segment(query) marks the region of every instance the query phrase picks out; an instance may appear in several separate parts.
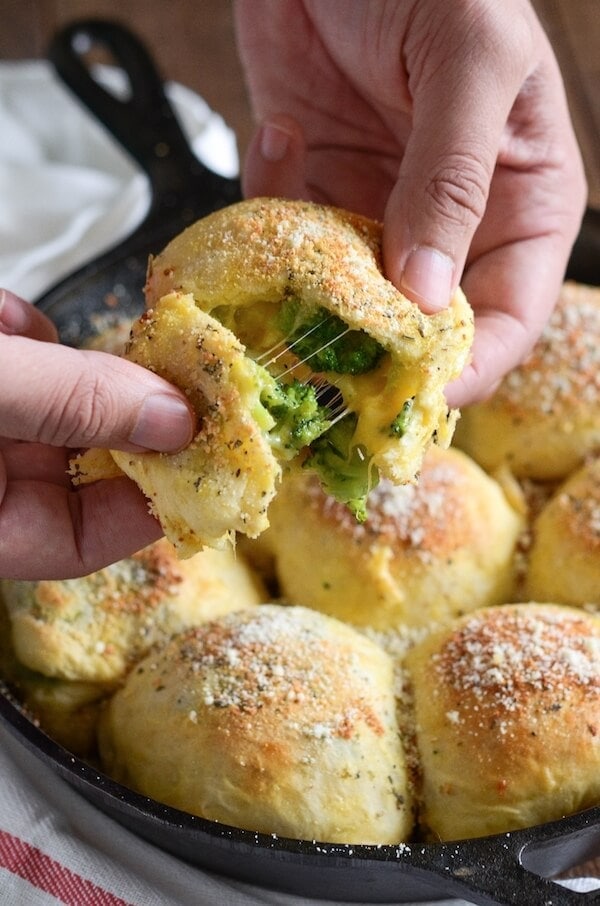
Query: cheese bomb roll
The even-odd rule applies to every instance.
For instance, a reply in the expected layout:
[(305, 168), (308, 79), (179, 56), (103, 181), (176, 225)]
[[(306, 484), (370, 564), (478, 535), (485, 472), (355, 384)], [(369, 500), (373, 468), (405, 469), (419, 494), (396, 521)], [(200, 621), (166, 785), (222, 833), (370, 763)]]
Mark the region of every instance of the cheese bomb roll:
[(425, 831), (436, 839), (449, 840), (500, 833), (557, 819), (600, 802), (600, 619), (579, 610), (548, 604), (520, 604), (484, 609), (461, 619), (456, 625), (433, 634), (409, 652), (405, 665), (413, 686), (415, 731), (421, 771), (420, 814)]
[(100, 751), (106, 771), (120, 781), (157, 800), (211, 820), (263, 833), (343, 843), (394, 843), (408, 838), (413, 826), (411, 796), (395, 712), (393, 662), (383, 650), (351, 628), (307, 609), (268, 605), (232, 614), (183, 633), (137, 666), (109, 704), (100, 724)]
[(184, 563), (179, 561), (172, 546), (163, 539), (132, 556), (82, 578), (31, 582), (4, 579), (1, 585), (11, 624), (13, 648), (18, 661), (29, 669), (57, 679), (103, 683), (118, 682), (129, 668), (157, 642), (188, 626), (240, 607), (255, 606), (262, 598), (262, 588), (244, 562), (229, 551), (206, 551)]
[(534, 523), (525, 583), (525, 593), (532, 600), (544, 601), (548, 600), (571, 605), (600, 604), (600, 460), (596, 459), (583, 466), (564, 483), (546, 505)]
[(461, 451), (431, 447), (425, 456), (418, 484), (398, 486), (384, 479), (369, 494), (367, 521), (357, 524), (345, 507), (326, 495), (310, 475), (291, 476), (284, 483), (271, 511), (270, 542), (283, 597), (292, 603), (304, 604), (351, 623), (386, 630), (404, 626), (424, 626), (482, 606), (509, 601), (515, 581), (514, 553), (523, 518), (511, 507), (499, 485)]
[(0, 592), (0, 680), (6, 685), (30, 718), (49, 736), (71, 752), (82, 757), (90, 757), (96, 750), (97, 723), (102, 700), (114, 690), (114, 684), (78, 682), (50, 678), (25, 667), (16, 658), (11, 636), (11, 623), (5, 603)]
[[(469, 356), (473, 333), (473, 314), (459, 289), (446, 310), (426, 316), (382, 275), (382, 225), (347, 212), (307, 202), (257, 198), (224, 208), (190, 226), (150, 262), (146, 291), (147, 311), (133, 331), (126, 357), (160, 374), (186, 392), (198, 418), (198, 433), (188, 449), (172, 455), (111, 452), (112, 459), (145, 493), (166, 534), (183, 557), (205, 545), (222, 546), (232, 539), (234, 531), (254, 538), (268, 527), (267, 509), (276, 492), (282, 468), (301, 459), (316, 472), (328, 491), (363, 519), (365, 499), (378, 471), (399, 484), (415, 480), (425, 451), (434, 442), (447, 446), (452, 436), (457, 413), (447, 408), (444, 386), (460, 374)], [(101, 477), (85, 457), (75, 465), (77, 482)]]
[(485, 401), (464, 408), (454, 441), (489, 471), (506, 463), (516, 476), (544, 480), (562, 479), (580, 465), (588, 454), (600, 449), (600, 288), (565, 282), (561, 296), (548, 324), (529, 357), (506, 376), (493, 396)]

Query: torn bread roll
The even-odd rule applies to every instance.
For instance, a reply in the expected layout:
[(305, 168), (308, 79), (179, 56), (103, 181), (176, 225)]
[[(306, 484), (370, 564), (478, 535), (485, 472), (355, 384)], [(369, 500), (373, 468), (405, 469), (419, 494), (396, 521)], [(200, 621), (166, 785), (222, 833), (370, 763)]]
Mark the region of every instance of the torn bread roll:
[[(268, 525), (267, 509), (276, 492), (282, 466), (300, 463), (316, 472), (327, 491), (348, 506), (359, 520), (366, 517), (365, 500), (380, 474), (399, 484), (416, 480), (425, 450), (434, 442), (446, 447), (452, 438), (457, 413), (448, 409), (443, 388), (460, 374), (468, 358), (473, 335), (473, 314), (459, 289), (446, 310), (426, 316), (382, 275), (381, 225), (344, 211), (307, 202), (262, 198), (245, 201), (213, 213), (182, 232), (150, 264), (146, 290), (148, 311), (134, 327), (126, 356), (165, 377), (186, 392), (199, 418), (199, 432), (188, 449), (179, 454), (110, 454), (117, 467), (138, 483), (170, 539), (183, 557), (207, 545), (222, 546), (238, 532), (256, 538)], [(93, 480), (103, 474), (84, 457), (74, 464), (76, 482)]]

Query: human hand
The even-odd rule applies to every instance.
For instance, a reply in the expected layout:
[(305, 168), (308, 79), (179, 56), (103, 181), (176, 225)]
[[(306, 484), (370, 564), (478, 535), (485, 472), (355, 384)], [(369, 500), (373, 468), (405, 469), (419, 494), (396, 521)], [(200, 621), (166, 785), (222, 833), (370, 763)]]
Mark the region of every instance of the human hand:
[(133, 450), (173, 451), (186, 445), (193, 436), (193, 417), (184, 396), (167, 382), (143, 368), (118, 357), (99, 352), (78, 350), (58, 345), (54, 326), (40, 311), (7, 291), (0, 291), (0, 575), (4, 578), (66, 578), (91, 572), (137, 551), (163, 534), (157, 521), (149, 514), (147, 503), (135, 484), (124, 477), (105, 481), (74, 490), (67, 475), (68, 461), (75, 448), (94, 446)]
[(237, 0), (236, 12), (239, 46), (255, 111), (263, 124), (248, 149), (243, 182), (246, 195), (284, 195), (342, 206), (384, 221), (384, 265), (388, 278), (427, 313), (444, 308), (459, 281), (475, 311), (476, 328), (472, 362), (446, 392), (450, 405), (459, 406), (489, 395), (501, 376), (523, 359), (539, 335), (555, 303), (586, 201), (585, 179), (556, 60), (528, 0), (375, 0), (353, 4), (338, 0)]

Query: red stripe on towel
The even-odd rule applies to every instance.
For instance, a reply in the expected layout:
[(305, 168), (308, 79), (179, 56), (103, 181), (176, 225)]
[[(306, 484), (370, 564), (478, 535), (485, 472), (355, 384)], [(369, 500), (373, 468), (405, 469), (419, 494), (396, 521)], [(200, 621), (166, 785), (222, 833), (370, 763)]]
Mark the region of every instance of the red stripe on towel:
[(68, 906), (130, 906), (132, 905), (77, 874), (40, 850), (21, 839), (5, 831), (0, 831), (0, 866), (25, 880), (35, 887), (55, 897)]

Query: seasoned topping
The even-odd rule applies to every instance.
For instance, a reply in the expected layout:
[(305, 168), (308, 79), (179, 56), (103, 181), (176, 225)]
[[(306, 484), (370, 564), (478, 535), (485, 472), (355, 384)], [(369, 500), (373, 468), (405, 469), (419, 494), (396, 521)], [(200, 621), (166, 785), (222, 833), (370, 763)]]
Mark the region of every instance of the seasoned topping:
[(520, 608), (507, 607), (480, 613), (470, 619), (454, 633), (433, 658), (433, 668), (440, 682), (457, 693), (457, 716), (447, 718), (453, 723), (459, 722), (468, 711), (482, 714), (487, 710), (499, 715), (517, 712), (533, 700), (546, 709), (560, 709), (566, 696), (578, 690), (585, 690), (586, 696), (600, 696), (600, 630), (597, 623), (583, 616), (566, 614), (563, 610), (526, 605)]
[(496, 402), (509, 405), (517, 411), (521, 409), (540, 411), (547, 415), (563, 414), (568, 418), (573, 407), (585, 404), (596, 406), (600, 403), (600, 291), (567, 283), (559, 301), (543, 333), (529, 357), (506, 376), (495, 396)]
[(593, 546), (600, 546), (600, 499), (582, 498), (566, 493), (561, 493), (558, 498), (558, 504), (565, 512), (571, 524), (573, 533), (581, 537), (585, 537)]
[(37, 587), (39, 619), (56, 620), (64, 611), (69, 622), (74, 620), (72, 599), (78, 586), (80, 595), (85, 602), (86, 611), (139, 616), (152, 613), (168, 599), (176, 596), (183, 580), (183, 573), (176, 557), (163, 546), (153, 545), (129, 558), (122, 560), (73, 583), (40, 582)]
[[(265, 605), (256, 611), (235, 614), (190, 630), (177, 640), (179, 662), (176, 673), (176, 681), (190, 698), (198, 703), (192, 709), (227, 709), (232, 720), (254, 719), (263, 709), (287, 715), (289, 729), (317, 739), (337, 737), (351, 738), (366, 724), (377, 736), (385, 732), (374, 709), (373, 677), (359, 655), (347, 641), (324, 631), (319, 618), (311, 613), (307, 618), (298, 618), (299, 609)], [(173, 676), (171, 662), (172, 650), (167, 649), (165, 658), (156, 662), (155, 689), (161, 690), (166, 682), (165, 675)]]
[[(112, 568), (116, 584), (115, 591), (100, 604), (107, 609), (136, 614), (154, 610), (165, 602), (165, 598), (174, 597), (183, 581), (183, 574), (176, 558), (173, 554), (167, 553), (164, 547), (157, 545), (152, 545), (131, 558), (131, 571), (129, 575), (120, 575), (118, 569)], [(109, 573), (112, 567), (108, 567)]]
[(470, 533), (470, 527), (464, 517), (464, 502), (468, 494), (470, 479), (457, 463), (443, 454), (425, 458), (419, 480), (416, 484), (396, 485), (384, 478), (370, 491), (368, 499), (368, 519), (361, 525), (350, 518), (346, 510), (330, 498), (325, 497), (315, 484), (309, 491), (312, 506), (320, 508), (327, 519), (333, 521), (357, 542), (366, 541), (374, 535), (387, 537), (395, 546), (402, 546), (427, 559), (440, 549), (450, 546), (454, 549), (462, 545)]

